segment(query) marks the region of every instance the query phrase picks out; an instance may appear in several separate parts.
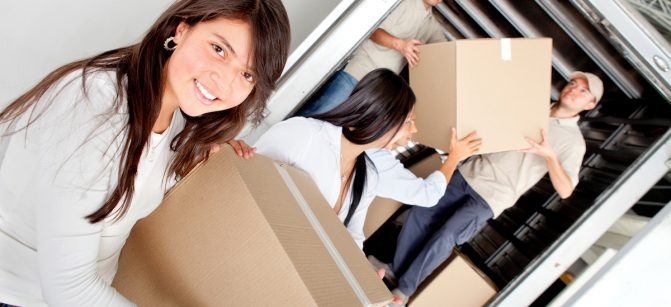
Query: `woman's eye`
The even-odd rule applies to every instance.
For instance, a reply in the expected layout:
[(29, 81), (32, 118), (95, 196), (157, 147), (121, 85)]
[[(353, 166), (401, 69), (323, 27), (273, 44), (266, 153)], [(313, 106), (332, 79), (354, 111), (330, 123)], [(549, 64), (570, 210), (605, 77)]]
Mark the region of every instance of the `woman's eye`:
[(245, 72), (242, 73), (242, 74), (245, 80), (249, 82), (249, 83), (253, 83), (254, 81), (254, 77), (251, 73)]
[(224, 57), (226, 53), (224, 49), (219, 46), (215, 44), (211, 44), (212, 48), (215, 52), (216, 53), (221, 56)]

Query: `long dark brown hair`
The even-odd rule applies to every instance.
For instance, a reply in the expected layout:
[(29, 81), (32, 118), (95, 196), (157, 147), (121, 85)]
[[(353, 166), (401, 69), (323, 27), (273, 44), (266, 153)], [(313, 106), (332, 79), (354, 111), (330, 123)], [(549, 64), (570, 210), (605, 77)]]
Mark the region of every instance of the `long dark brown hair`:
[[(134, 192), (134, 183), (141, 155), (148, 142), (153, 126), (159, 115), (165, 83), (164, 69), (171, 53), (163, 48), (166, 39), (174, 35), (178, 24), (183, 21), (189, 26), (219, 18), (246, 21), (251, 27), (252, 34), (254, 74), (256, 82), (253, 90), (239, 106), (223, 111), (208, 113), (198, 117), (186, 117), (185, 128), (172, 140), (171, 149), (177, 152), (169, 167), (169, 172), (183, 177), (197, 164), (207, 159), (212, 145), (230, 140), (239, 132), (248, 118), (256, 124), (260, 121), (266, 102), (283, 70), (288, 54), (290, 36), (288, 16), (280, 0), (181, 0), (174, 3), (162, 14), (148, 31), (140, 43), (108, 51), (93, 57), (68, 64), (53, 71), (34, 87), (14, 101), (0, 113), (0, 122), (14, 121), (38, 102), (47, 90), (69, 73), (78, 70), (82, 70), (82, 85), (85, 93), (86, 76), (94, 71), (105, 70), (116, 71), (117, 93), (114, 105), (118, 108), (125, 96), (129, 115), (119, 170), (118, 183), (104, 204), (95, 212), (86, 217), (92, 224), (103, 220), (120, 206), (114, 218), (120, 218), (126, 213)], [(26, 127), (40, 116), (31, 117)]]
[[(325, 121), (342, 128), (342, 133), (347, 140), (358, 145), (368, 144), (377, 141), (391, 131), (398, 132), (414, 107), (416, 100), (414, 93), (409, 86), (406, 81), (393, 72), (387, 69), (377, 69), (364, 76), (357, 84), (348, 98), (341, 104), (332, 110), (322, 114), (316, 114), (313, 118)], [(344, 223), (347, 226), (352, 216), (358, 207), (366, 182), (368, 162), (374, 167), (364, 151), (356, 159), (354, 170), (352, 202)]]

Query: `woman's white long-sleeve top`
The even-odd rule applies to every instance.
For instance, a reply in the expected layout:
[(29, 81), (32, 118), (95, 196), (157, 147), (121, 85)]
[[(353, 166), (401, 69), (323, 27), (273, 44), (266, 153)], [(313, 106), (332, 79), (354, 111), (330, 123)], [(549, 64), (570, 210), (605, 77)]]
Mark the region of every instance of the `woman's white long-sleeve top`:
[(122, 247), (136, 221), (152, 212), (160, 203), (165, 193), (174, 183), (174, 179), (166, 179), (166, 169), (173, 155), (169, 147), (171, 139), (184, 128), (184, 119), (177, 110), (170, 126), (163, 134), (153, 134), (140, 160), (135, 181), (135, 190), (129, 209), (123, 218), (113, 222), (114, 214), (100, 222), (92, 224), (84, 217), (99, 209), (117, 184), (120, 158), (129, 117), (125, 97), (117, 108), (112, 103), (117, 95), (115, 73), (105, 71), (93, 72), (87, 78), (85, 95), (82, 89), (81, 70), (66, 76), (46, 93), (36, 106), (24, 113), (13, 127), (0, 126), (0, 132), (5, 134), (25, 125), (31, 116), (36, 120), (25, 130), (0, 138), (0, 302), (24, 306), (124, 306), (132, 304), (110, 286), (117, 268), (117, 261)]
[[(323, 121), (310, 118), (295, 117), (273, 125), (254, 145), (258, 153), (301, 169), (309, 174), (331, 207), (335, 207), (341, 187), (341, 162), (340, 155), (342, 128)], [(365, 152), (374, 164), (369, 166), (366, 183), (360, 202), (347, 227), (348, 230), (358, 245), (362, 248), (364, 239), (363, 228), (367, 210), (375, 196), (393, 199), (403, 203), (427, 207), (435, 205), (444, 193), (447, 184), (444, 175), (437, 170), (425, 179), (419, 178), (403, 166), (390, 151), (383, 149), (372, 149)], [(351, 203), (352, 185), (349, 189), (338, 215), (341, 221), (345, 220)]]

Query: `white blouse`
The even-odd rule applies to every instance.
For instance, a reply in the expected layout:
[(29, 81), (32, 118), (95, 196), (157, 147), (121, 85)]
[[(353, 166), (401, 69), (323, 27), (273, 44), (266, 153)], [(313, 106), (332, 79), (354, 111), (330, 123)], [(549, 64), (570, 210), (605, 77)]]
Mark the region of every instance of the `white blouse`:
[[(125, 98), (118, 109), (111, 106), (116, 94), (116, 77), (114, 72), (93, 72), (87, 79), (87, 96), (82, 93), (81, 70), (67, 76), (46, 93), (36, 106), (22, 115), (14, 128), (3, 125), (0, 130), (3, 134), (25, 125), (30, 116), (37, 118), (28, 128), (0, 139), (0, 302), (24, 306), (121, 306), (134, 305), (110, 286), (117, 269), (117, 262), (122, 247), (136, 221), (150, 214), (160, 203), (165, 193), (174, 183), (174, 179), (166, 180), (165, 171), (174, 154), (169, 147), (171, 140), (183, 129), (184, 120), (179, 111), (175, 112), (170, 126), (163, 134), (153, 134), (140, 160), (135, 182), (135, 191), (126, 216), (113, 222), (114, 214), (100, 222), (92, 224), (84, 217), (99, 209), (117, 184), (121, 151), (125, 135), (128, 114)], [(39, 115), (48, 103), (48, 111)]]
[[(255, 144), (258, 153), (287, 164), (297, 167), (310, 175), (331, 207), (335, 207), (340, 192), (341, 180), (340, 152), (342, 128), (323, 121), (310, 118), (295, 117), (279, 123), (270, 128)], [(447, 184), (444, 175), (437, 170), (425, 179), (419, 178), (403, 166), (390, 151), (383, 149), (372, 149), (365, 151), (375, 166), (368, 165), (367, 181), (360, 202), (347, 227), (348, 230), (361, 249), (364, 240), (363, 227), (368, 208), (375, 196), (393, 199), (403, 203), (427, 207), (435, 205), (443, 195)], [(345, 220), (350, 206), (352, 188), (351, 184), (338, 215), (341, 221)]]

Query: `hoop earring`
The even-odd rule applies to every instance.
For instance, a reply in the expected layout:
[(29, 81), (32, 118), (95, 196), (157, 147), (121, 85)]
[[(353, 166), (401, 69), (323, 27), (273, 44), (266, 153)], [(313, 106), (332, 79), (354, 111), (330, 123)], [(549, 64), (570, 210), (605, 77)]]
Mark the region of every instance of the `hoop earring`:
[[(163, 45), (165, 50), (170, 51), (174, 51), (172, 50), (176, 49), (177, 45), (174, 41), (174, 37), (172, 36), (170, 37), (169, 37), (164, 41), (164, 45)], [(170, 43), (174, 44), (173, 45), (171, 48)]]

